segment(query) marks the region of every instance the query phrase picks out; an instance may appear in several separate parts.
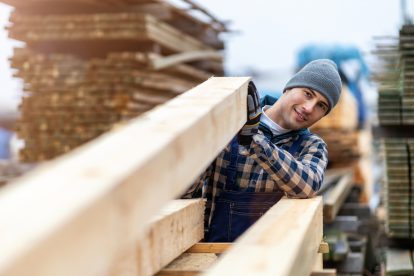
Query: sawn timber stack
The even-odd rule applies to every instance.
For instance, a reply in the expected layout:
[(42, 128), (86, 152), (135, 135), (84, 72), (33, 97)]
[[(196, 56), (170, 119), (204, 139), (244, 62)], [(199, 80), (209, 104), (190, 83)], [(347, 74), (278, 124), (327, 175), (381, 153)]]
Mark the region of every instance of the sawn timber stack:
[(20, 160), (26, 162), (34, 162), (53, 158), (78, 146), (102, 134), (118, 123), (130, 119), (191, 88), (212, 76), (224, 75), (221, 55), (219, 51), (223, 49), (223, 43), (217, 36), (225, 30), (225, 25), (208, 15), (209, 22), (193, 16), (188, 11), (163, 1), (103, 1), (81, 0), (74, 1), (30, 0), (7, 0), (2, 2), (16, 7), (10, 18), (9, 37), (26, 43), (25, 48), (16, 48), (11, 61), (17, 77), (23, 79), (25, 92), (20, 106), (21, 116), (17, 129), (18, 134), (25, 142), (25, 146), (20, 153)]

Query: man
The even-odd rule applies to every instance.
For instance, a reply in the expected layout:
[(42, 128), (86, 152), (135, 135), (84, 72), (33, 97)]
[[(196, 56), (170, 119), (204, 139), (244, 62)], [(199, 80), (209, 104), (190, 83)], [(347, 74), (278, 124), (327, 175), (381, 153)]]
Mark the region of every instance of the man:
[(184, 196), (186, 198), (199, 196), (202, 189), (202, 195), (207, 198), (205, 223), (206, 229), (205, 240), (209, 242), (232, 242), (259, 218), (265, 212), (285, 195), (292, 198), (308, 198), (314, 196), (319, 189), (322, 182), (327, 163), (327, 146), (321, 138), (309, 132), (307, 128), (329, 113), (338, 101), (341, 90), (341, 80), (334, 62), (326, 59), (320, 59), (309, 63), (289, 80), (280, 99), (275, 102), (261, 108), (256, 89), (253, 83), (249, 84), (247, 101), (248, 111), (248, 120), (239, 133), (221, 153)]

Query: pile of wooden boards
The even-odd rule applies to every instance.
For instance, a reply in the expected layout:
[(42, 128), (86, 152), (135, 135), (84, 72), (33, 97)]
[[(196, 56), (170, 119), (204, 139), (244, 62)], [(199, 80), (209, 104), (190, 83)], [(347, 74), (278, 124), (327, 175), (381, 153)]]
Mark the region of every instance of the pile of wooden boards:
[[(200, 7), (189, 1), (183, 1), (190, 9), (180, 8), (164, 1), (151, 0), (143, 1), (109, 1), (87, 0), (65, 1), (39, 0), (5, 0), (4, 2), (17, 8), (10, 16), (9, 37), (26, 42), (25, 48), (15, 49), (11, 64), (16, 70), (16, 76), (24, 80), (25, 95), (20, 106), (21, 116), (17, 129), (20, 138), (24, 139), (25, 147), (20, 153), (21, 162), (34, 162), (53, 158), (78, 146), (100, 135), (118, 123), (132, 118), (172, 98), (214, 75), (218, 76), (223, 75), (222, 55), (219, 51), (224, 47), (219, 35), (225, 30), (225, 26)], [(190, 14), (195, 10), (205, 14), (208, 20), (203, 20)]]
[(414, 122), (414, 72), (414, 25), (404, 25), (400, 30), (399, 37), (393, 38), (386, 37), (378, 39), (375, 53), (378, 57), (380, 62), (373, 77), (379, 84), (378, 114), (379, 122), (383, 135), (381, 142), (381, 148), (384, 159), (385, 176), (383, 181), (384, 185), (384, 199), (386, 210), (386, 228), (389, 238), (413, 238), (414, 217), (413, 184), (414, 140), (413, 130)]
[(373, 179), (370, 166), (372, 162), (370, 158), (371, 154), (372, 138), (370, 132), (367, 128), (358, 128), (358, 111), (356, 99), (351, 93), (347, 86), (343, 85), (341, 96), (338, 103), (332, 111), (311, 127), (311, 131), (322, 137), (327, 144), (328, 148), (328, 168), (354, 168), (354, 183), (362, 186), (361, 202), (367, 202), (371, 195)]
[(414, 25), (405, 25), (401, 28), (398, 40), (386, 43), (377, 43), (377, 48), (375, 52), (381, 59), (382, 70), (375, 75), (375, 79), (380, 83), (379, 90), (378, 111), (379, 121), (381, 125), (414, 125), (414, 82), (413, 78), (414, 74)]
[(386, 139), (382, 144), (385, 157), (385, 164), (386, 178), (384, 182), (384, 196), (385, 206), (387, 211), (386, 216), (386, 228), (390, 237), (405, 238), (414, 238), (413, 228), (414, 208), (412, 185), (412, 179), (413, 175), (411, 171), (412, 165), (412, 160), (414, 160), (414, 139), (396, 139)]
[(356, 100), (352, 95), (348, 88), (344, 86), (341, 93), (341, 96), (338, 103), (330, 113), (312, 126), (312, 132), (313, 132), (321, 136), (328, 145), (329, 157), (329, 163), (331, 167), (347, 166), (360, 157), (360, 148), (358, 144), (358, 140), (359, 134), (357, 130), (358, 121), (357, 120), (358, 113)]

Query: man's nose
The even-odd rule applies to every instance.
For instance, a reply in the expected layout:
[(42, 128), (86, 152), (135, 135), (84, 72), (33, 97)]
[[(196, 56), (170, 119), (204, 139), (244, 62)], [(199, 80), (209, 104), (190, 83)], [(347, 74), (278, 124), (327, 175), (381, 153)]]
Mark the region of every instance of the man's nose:
[(303, 105), (305, 112), (310, 113), (314, 110), (316, 103), (315, 101), (311, 100), (310, 101), (306, 101), (304, 105)]

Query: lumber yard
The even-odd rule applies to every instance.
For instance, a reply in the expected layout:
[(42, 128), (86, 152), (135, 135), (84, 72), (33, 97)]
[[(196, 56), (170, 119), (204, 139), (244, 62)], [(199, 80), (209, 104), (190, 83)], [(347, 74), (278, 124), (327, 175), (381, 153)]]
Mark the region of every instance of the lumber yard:
[[(310, 32), (301, 20), (284, 47), (275, 29), (287, 27), (266, 21), (266, 10), (276, 7), (284, 15), (291, 8), (300, 15), (302, 11), (335, 16), (346, 4), (335, 1), (321, 9), (322, 0), (309, 4), (293, 1), (289, 4), (264, 4), (253, 12), (245, 3), (183, 0), (0, 0), (0, 16), (5, 13), (4, 36), (0, 45), (13, 44), (9, 56), (0, 56), (0, 72), (3, 90), (19, 100), (15, 108), (0, 100), (0, 276), (113, 275), (163, 276), (230, 275), (332, 276), (339, 275), (414, 275), (414, 206), (412, 147), (414, 143), (414, 27), (410, 16), (410, 2), (372, 4), (370, 12), (358, 6), (364, 17), (354, 16), (358, 31), (370, 41), (370, 49), (364, 49), (354, 36), (342, 33), (348, 40), (335, 39), (330, 24), (323, 23), (323, 36), (330, 35), (329, 40), (318, 42), (318, 26)], [(383, 9), (391, 14), (391, 6), (397, 10), (398, 23), (386, 34), (366, 23), (369, 13)], [(235, 37), (266, 34), (266, 41), (253, 40), (231, 44)], [(239, 17), (231, 21), (215, 14), (231, 15), (237, 5)], [(253, 31), (243, 24), (233, 27), (238, 21), (247, 20)], [(266, 62), (279, 63), (281, 68), (266, 67)], [(8, 78), (20, 86), (7, 85)], [(263, 45), (279, 45), (270, 50)], [(309, 35), (312, 39), (295, 40)]]

